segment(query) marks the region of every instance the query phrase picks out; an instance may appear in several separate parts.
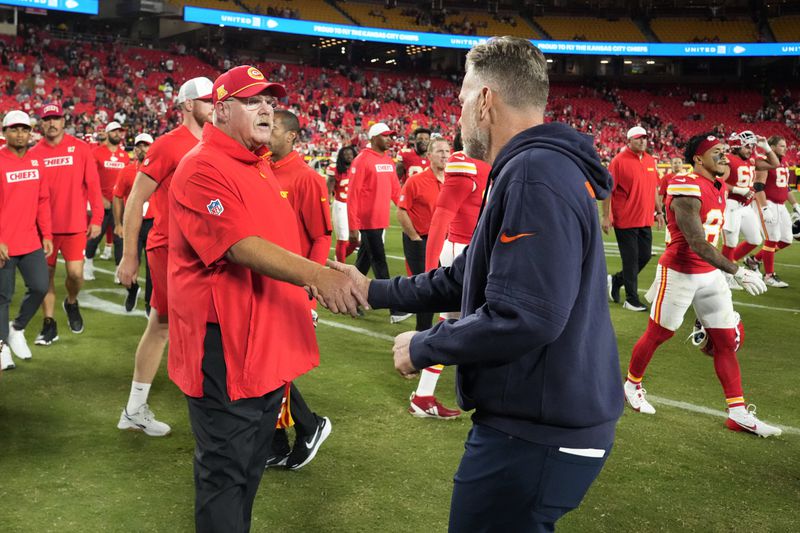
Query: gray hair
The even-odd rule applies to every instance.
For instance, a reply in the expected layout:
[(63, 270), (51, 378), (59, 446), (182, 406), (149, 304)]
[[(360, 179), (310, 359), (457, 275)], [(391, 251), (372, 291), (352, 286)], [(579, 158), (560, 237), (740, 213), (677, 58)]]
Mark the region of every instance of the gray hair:
[(546, 105), (549, 91), (549, 81), (546, 61), (542, 52), (528, 40), (509, 36), (491, 38), (487, 42), (477, 45), (468, 52), (466, 60), (466, 69), (473, 72), (479, 79), (501, 94), (504, 101), (509, 105), (516, 108), (526, 108), (535, 107), (543, 110)]

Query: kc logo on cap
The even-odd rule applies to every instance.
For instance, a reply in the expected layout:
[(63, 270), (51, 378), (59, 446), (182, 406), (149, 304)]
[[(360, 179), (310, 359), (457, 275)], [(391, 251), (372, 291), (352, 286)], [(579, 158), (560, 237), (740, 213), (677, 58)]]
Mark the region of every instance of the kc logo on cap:
[(256, 68), (255, 67), (251, 67), (247, 70), (247, 74), (253, 79), (258, 80), (264, 80), (265, 78), (263, 74)]

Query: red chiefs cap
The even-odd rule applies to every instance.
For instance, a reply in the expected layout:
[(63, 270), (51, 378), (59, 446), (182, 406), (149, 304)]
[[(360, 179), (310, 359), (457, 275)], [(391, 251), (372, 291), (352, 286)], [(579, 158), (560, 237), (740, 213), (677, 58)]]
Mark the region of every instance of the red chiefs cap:
[(231, 97), (237, 97), (244, 98), (257, 95), (266, 91), (278, 98), (286, 97), (286, 90), (281, 84), (268, 82), (260, 70), (255, 67), (247, 65), (241, 65), (233, 68), (219, 76), (214, 82), (212, 93), (213, 102), (223, 101)]
[(51, 117), (59, 117), (63, 116), (63, 111), (62, 106), (58, 103), (50, 103), (43, 106), (41, 113), (41, 118), (44, 119)]

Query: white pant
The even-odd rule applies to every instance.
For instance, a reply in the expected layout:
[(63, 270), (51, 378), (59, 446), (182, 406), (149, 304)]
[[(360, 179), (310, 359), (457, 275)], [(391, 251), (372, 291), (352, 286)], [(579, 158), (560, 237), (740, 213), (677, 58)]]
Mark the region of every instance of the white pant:
[(765, 222), (765, 226), (767, 234), (766, 238), (771, 241), (780, 242), (791, 243), (793, 239), (791, 216), (785, 206), (777, 204), (771, 201), (767, 200), (767, 209), (771, 211), (775, 216), (776, 223), (770, 224)]
[[(444, 245), (440, 254), (439, 259), (441, 266), (445, 267), (453, 264), (455, 258), (462, 253), (468, 244), (454, 243), (448, 240), (444, 240)], [(460, 312), (446, 312), (440, 314), (441, 319), (460, 319)]]
[(698, 319), (707, 328), (734, 328), (737, 324), (736, 314), (733, 307), (731, 293), (724, 275), (720, 270), (699, 274), (686, 274), (675, 271), (658, 264), (655, 280), (644, 297), (652, 303), (650, 315), (651, 319), (662, 327), (671, 331), (676, 331), (682, 323), (689, 306), (693, 306)]
[(349, 238), (348, 216), (347, 211), (347, 204), (334, 199), (332, 203), (332, 221), (337, 240), (348, 240)]
[(725, 218), (723, 226), (723, 234), (725, 246), (732, 247), (736, 247), (738, 243), (740, 231), (748, 243), (756, 246), (762, 244), (762, 227), (760, 214), (756, 211), (758, 208), (755, 202), (745, 206), (735, 200), (727, 199), (726, 203)]

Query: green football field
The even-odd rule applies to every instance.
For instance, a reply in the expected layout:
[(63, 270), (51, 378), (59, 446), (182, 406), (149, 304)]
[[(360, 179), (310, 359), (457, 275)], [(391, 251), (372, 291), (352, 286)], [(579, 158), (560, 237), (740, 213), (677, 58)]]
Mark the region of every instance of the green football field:
[[(710, 360), (685, 340), (692, 328), (690, 319), (654, 357), (644, 383), (658, 412), (653, 417), (626, 410), (619, 424), (616, 443), (607, 465), (580, 507), (559, 522), (560, 530), (573, 532), (616, 531), (786, 532), (800, 529), (800, 444), (798, 324), (800, 319), (800, 245), (778, 253), (776, 270), (792, 287), (772, 290), (757, 298), (736, 291), (733, 298), (745, 324), (746, 340), (739, 354), (747, 402), (758, 404), (758, 416), (785, 429), (780, 438), (764, 439), (723, 429), (724, 398)], [(193, 530), (192, 438), (183, 396), (169, 380), (163, 363), (149, 401), (158, 418), (172, 425), (172, 435), (161, 439), (115, 429), (130, 388), (134, 351), (145, 323), (141, 300), (134, 316), (123, 313), (124, 291), (112, 283), (113, 262), (97, 260), (97, 281), (87, 283), (80, 299), (87, 330), (79, 336), (69, 333), (60, 302), (63, 298), (63, 266), (59, 266), (57, 318), (61, 340), (49, 347), (32, 347), (34, 356), (0, 377), (0, 532), (181, 532)], [(419, 420), (407, 414), (408, 398), (417, 384), (394, 373), (391, 354), (391, 337), (414, 326), (413, 320), (390, 326), (387, 311), (373, 311), (358, 320), (322, 312), (318, 332), (322, 365), (297, 381), (312, 409), (332, 420), (333, 431), (314, 461), (300, 471), (267, 470), (254, 509), (253, 531), (290, 532), (446, 532), (452, 481), (471, 422), (466, 414), (456, 421)], [(621, 372), (625, 371), (632, 346), (644, 330), (648, 316), (612, 306), (612, 318), (618, 335)], [(404, 273), (399, 229), (396, 225), (387, 232), (387, 247), (392, 274)], [(437, 394), (446, 405), (454, 406), (453, 368), (444, 370)], [(620, 264), (614, 241), (607, 241), (608, 270), (616, 271)], [(654, 276), (656, 255), (640, 277), (640, 289), (647, 289)], [(42, 324), (38, 314), (25, 332), (31, 344)], [(23, 287), (19, 282), (11, 314), (15, 314)], [(663, 233), (656, 233), (654, 241), (663, 244)]]

